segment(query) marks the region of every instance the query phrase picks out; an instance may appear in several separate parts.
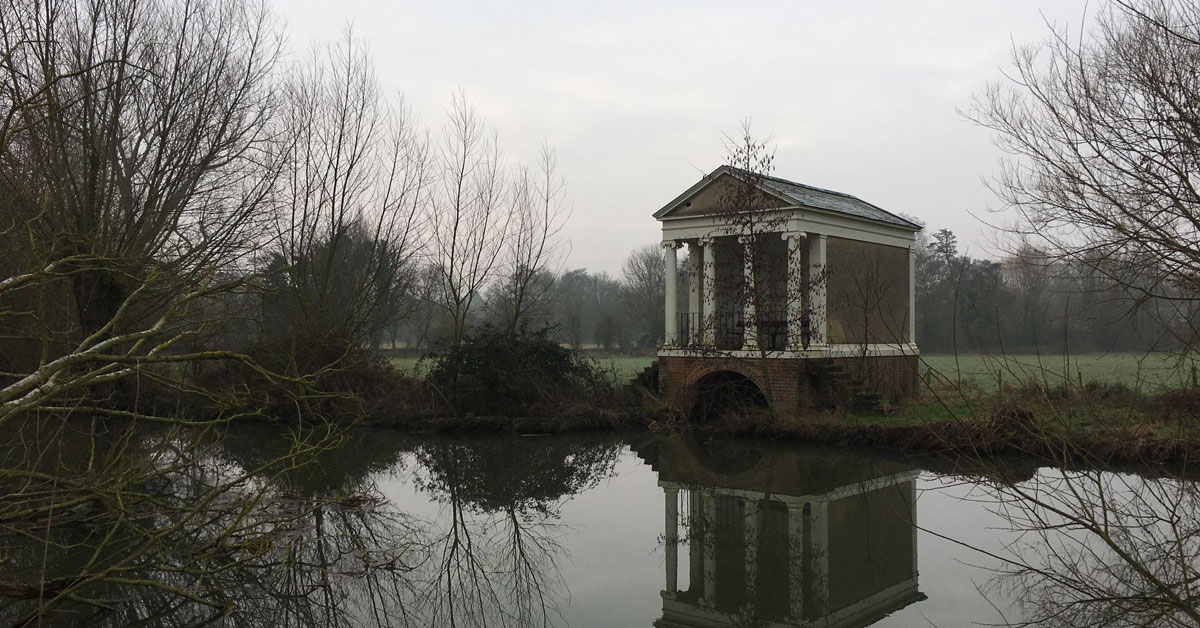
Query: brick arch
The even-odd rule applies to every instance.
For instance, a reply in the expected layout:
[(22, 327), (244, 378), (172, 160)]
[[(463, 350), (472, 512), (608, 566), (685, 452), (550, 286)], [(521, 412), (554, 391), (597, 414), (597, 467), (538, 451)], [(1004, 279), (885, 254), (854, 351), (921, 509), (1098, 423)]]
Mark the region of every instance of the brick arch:
[(760, 378), (754, 377), (745, 368), (712, 368), (698, 370), (690, 375), (689, 382), (681, 392), (680, 405), (690, 421), (703, 422), (718, 419), (731, 413), (741, 414), (754, 407), (766, 408), (768, 402)]
[[(759, 364), (735, 358), (704, 355), (677, 355), (659, 357), (659, 373), (664, 399), (668, 404), (687, 411), (698, 382), (704, 377), (717, 372), (731, 372), (747, 379), (765, 396), (766, 390)], [(771, 359), (768, 365), (772, 391), (777, 410), (785, 415), (793, 415), (809, 405), (811, 395), (808, 370), (802, 359)]]
[(683, 384), (683, 389), (689, 393), (694, 391), (701, 379), (720, 372), (728, 372), (740, 375), (751, 381), (762, 393), (765, 389), (760, 369), (738, 362), (730, 361), (717, 364), (701, 364), (691, 369)]

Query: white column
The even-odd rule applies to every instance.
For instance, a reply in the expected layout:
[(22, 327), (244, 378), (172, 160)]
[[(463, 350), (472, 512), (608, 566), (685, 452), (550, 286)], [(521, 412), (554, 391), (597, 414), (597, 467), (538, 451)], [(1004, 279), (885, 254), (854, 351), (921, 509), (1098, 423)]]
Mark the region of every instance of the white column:
[(823, 346), (828, 342), (827, 333), (827, 306), (826, 302), (828, 273), (826, 267), (827, 236), (823, 234), (808, 234), (807, 240), (809, 248), (810, 336), (810, 348)]
[(663, 241), (662, 246), (664, 250), (665, 272), (665, 327), (664, 346), (678, 346), (677, 287), (677, 280), (678, 274), (676, 250), (677, 245), (676, 241)]
[(755, 269), (753, 247), (754, 239), (752, 235), (738, 236), (738, 240), (743, 246), (743, 259), (744, 281), (742, 295), (743, 341), (742, 349), (750, 351), (759, 349), (755, 286)]
[(912, 577), (915, 578), (919, 576), (917, 541), (918, 543), (917, 494), (915, 479), (909, 481), (908, 485), (910, 493), (911, 533), (911, 545)]
[(915, 245), (909, 248), (908, 297), (909, 302), (908, 319), (908, 330), (907, 339), (909, 343), (915, 344), (915, 310), (915, 277), (916, 255), (916, 250)]
[(678, 578), (677, 572), (678, 566), (678, 505), (679, 501), (677, 488), (664, 488), (666, 509), (665, 522), (666, 586), (665, 591), (669, 594), (676, 594)]
[(786, 232), (780, 235), (787, 243), (786, 284), (787, 345), (790, 351), (798, 351), (804, 349), (802, 341), (804, 306), (804, 274), (802, 266), (801, 244), (807, 234), (803, 232)]
[(788, 572), (789, 616), (791, 621), (799, 624), (803, 614), (805, 577), (804, 570), (804, 555), (805, 541), (803, 533), (803, 504), (797, 503), (788, 503)]
[(704, 257), (703, 248), (695, 241), (690, 241), (688, 245), (689, 256), (688, 260), (689, 268), (689, 314), (688, 337), (682, 340), (681, 344), (692, 345), (700, 342), (700, 337), (697, 332), (702, 321), (701, 305), (702, 278)]
[(704, 345), (711, 346), (715, 345), (716, 335), (715, 331), (716, 320), (715, 316), (716, 302), (715, 298), (716, 268), (716, 242), (714, 237), (700, 238), (700, 244), (704, 251), (703, 270), (703, 301), (702, 310), (703, 314), (700, 325), (703, 332), (702, 341)]

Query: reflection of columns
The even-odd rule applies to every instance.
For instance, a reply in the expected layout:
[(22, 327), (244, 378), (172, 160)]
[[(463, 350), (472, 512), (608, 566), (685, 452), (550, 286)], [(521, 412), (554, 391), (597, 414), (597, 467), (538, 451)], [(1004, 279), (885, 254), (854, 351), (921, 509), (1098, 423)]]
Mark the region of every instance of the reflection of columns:
[(755, 266), (753, 258), (753, 253), (754, 236), (750, 235), (738, 236), (738, 240), (743, 246), (743, 266), (744, 274), (742, 310), (743, 328), (743, 350), (758, 350), (758, 330), (755, 297)]
[(805, 232), (788, 232), (781, 234), (787, 244), (786, 285), (787, 347), (791, 350), (802, 350), (803, 346), (804, 275), (802, 265), (801, 241), (805, 238)]
[(701, 292), (704, 255), (702, 247), (695, 241), (688, 242), (689, 312), (688, 337), (680, 342), (688, 346), (699, 342), (699, 337), (696, 330), (701, 324), (702, 319), (701, 312)]
[(673, 346), (678, 344), (677, 289), (677, 279), (678, 275), (676, 249), (677, 245), (676, 241), (665, 241), (661, 243), (664, 250), (665, 272), (665, 327), (664, 346)]
[(715, 299), (716, 267), (716, 242), (714, 237), (700, 238), (700, 244), (704, 252), (703, 269), (703, 302), (702, 309), (703, 315), (700, 324), (703, 331), (703, 344), (710, 346), (715, 345), (715, 326), (716, 322), (715, 311), (716, 303)]
[(823, 616), (827, 613), (828, 593), (829, 560), (828, 551), (828, 502), (819, 501), (810, 503), (809, 526), (809, 544), (811, 559), (811, 566), (809, 572), (812, 584), (813, 595), (812, 600), (816, 616)]
[(705, 492), (702, 497), (703, 527), (703, 604), (711, 607), (715, 605), (716, 573), (716, 550), (715, 543), (716, 539), (715, 528), (716, 524), (715, 507), (715, 500), (712, 492)]
[(915, 244), (909, 248), (908, 281), (908, 298), (909, 302), (908, 315), (908, 329), (907, 340), (911, 343), (915, 343), (915, 277), (916, 251)]
[(752, 610), (756, 599), (757, 571), (758, 561), (759, 506), (757, 501), (751, 497), (743, 499), (744, 508), (745, 580), (746, 605)]
[(823, 234), (810, 234), (807, 239), (809, 247), (810, 321), (811, 345), (823, 345), (827, 343), (827, 283), (826, 260), (827, 236)]
[(670, 594), (676, 593), (678, 580), (677, 574), (678, 564), (678, 505), (679, 501), (677, 488), (664, 488), (666, 509), (665, 524), (666, 574), (666, 592)]
[(804, 573), (804, 553), (805, 541), (803, 533), (804, 521), (803, 504), (791, 502), (787, 504), (788, 520), (788, 579), (789, 617), (798, 624), (803, 615), (803, 605), (805, 578)]
[(915, 480), (909, 484), (908, 490), (910, 491), (910, 517), (911, 519), (912, 575), (914, 579), (918, 576), (918, 553), (917, 544), (918, 540), (917, 505), (917, 494)]

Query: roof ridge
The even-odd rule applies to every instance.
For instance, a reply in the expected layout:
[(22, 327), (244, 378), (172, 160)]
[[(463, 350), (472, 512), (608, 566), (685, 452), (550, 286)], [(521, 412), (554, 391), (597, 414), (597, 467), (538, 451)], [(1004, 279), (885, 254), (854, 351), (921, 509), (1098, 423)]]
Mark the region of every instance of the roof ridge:
[[(907, 224), (920, 228), (920, 226), (910, 220), (852, 194), (802, 183), (768, 174), (759, 174), (763, 178), (789, 185), (802, 188), (809, 190), (838, 196), (856, 201), (875, 209)], [(749, 173), (748, 170), (728, 164), (725, 165), (727, 167), (740, 173)]]
[[(802, 183), (769, 174), (758, 174), (764, 178), (812, 190), (836, 195), (854, 199), (870, 204), (859, 197), (843, 192)], [(748, 173), (748, 170), (731, 165), (726, 164), (727, 167), (742, 173)]]

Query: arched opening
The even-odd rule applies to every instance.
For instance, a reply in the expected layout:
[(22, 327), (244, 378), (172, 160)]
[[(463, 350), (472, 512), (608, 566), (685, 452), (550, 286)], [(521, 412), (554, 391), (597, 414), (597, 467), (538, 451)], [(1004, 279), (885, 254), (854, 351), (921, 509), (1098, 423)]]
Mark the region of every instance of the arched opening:
[(731, 371), (716, 371), (699, 378), (693, 386), (688, 415), (689, 420), (694, 423), (711, 423), (730, 416), (741, 416), (768, 407), (767, 399), (756, 384), (749, 378), (739, 373)]

